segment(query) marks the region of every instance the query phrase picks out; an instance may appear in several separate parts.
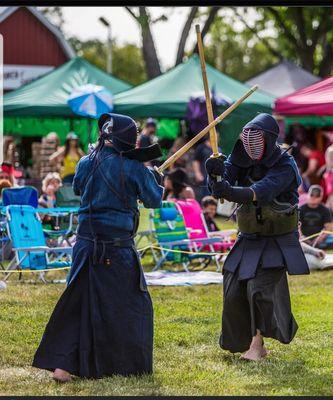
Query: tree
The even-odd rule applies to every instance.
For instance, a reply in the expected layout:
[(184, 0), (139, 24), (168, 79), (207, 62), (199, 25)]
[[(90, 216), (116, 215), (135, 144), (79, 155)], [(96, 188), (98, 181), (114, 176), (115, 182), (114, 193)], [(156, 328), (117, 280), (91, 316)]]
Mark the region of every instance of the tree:
[(159, 18), (157, 20), (153, 21), (149, 12), (146, 7), (142, 6), (138, 6), (138, 12), (133, 11), (131, 7), (124, 7), (136, 21), (140, 26), (141, 30), (142, 42), (142, 50), (143, 58), (145, 62), (147, 74), (148, 79), (151, 79), (161, 74), (160, 64), (158, 59), (154, 41), (150, 27), (150, 25), (158, 20), (162, 20), (166, 17), (163, 15)]
[[(117, 45), (116, 41), (113, 41), (112, 52), (113, 50), (113, 75), (121, 79), (134, 85), (142, 84), (147, 79), (144, 62), (142, 56), (141, 49), (133, 44), (126, 44), (122, 46)], [(96, 39), (86, 41), (82, 41), (74, 37), (68, 39), (78, 55), (84, 58), (97, 67), (106, 71), (107, 65), (107, 57), (108, 51), (106, 43), (104, 43)]]
[[(126, 9), (139, 25), (141, 30), (142, 40), (142, 47), (143, 57), (145, 61), (147, 71), (147, 75), (149, 79), (153, 78), (161, 74), (161, 70), (155, 47), (151, 30), (151, 25), (158, 21), (166, 21), (169, 17), (164, 13), (154, 20), (152, 18), (147, 7), (137, 7), (138, 11), (133, 10), (136, 7), (125, 7)], [(182, 62), (185, 54), (185, 46), (193, 23), (197, 17), (207, 15), (202, 32), (202, 37), (203, 39), (208, 32), (217, 14), (220, 7), (210, 7), (199, 15), (199, 7), (191, 7), (190, 11), (183, 27), (179, 42), (175, 65), (177, 65)], [(196, 46), (193, 51), (197, 52), (198, 50)], [(173, 7), (167, 7), (171, 9)]]
[(56, 6), (52, 7), (40, 7), (38, 8), (58, 29), (62, 30), (63, 26), (65, 22), (62, 10), (62, 7)]
[[(330, 75), (333, 69), (333, 7), (277, 7), (267, 6), (257, 8), (257, 18), (250, 23), (246, 16), (246, 9), (234, 8), (235, 14), (244, 24), (247, 30), (251, 31), (256, 38), (261, 38), (262, 42), (272, 55), (291, 59), (298, 63), (305, 69), (322, 77)], [(263, 39), (262, 31), (271, 32)]]
[(216, 16), (211, 26), (210, 31), (209, 40), (204, 47), (206, 61), (213, 66), (222, 72), (240, 81), (244, 81), (268, 68), (278, 61), (280, 57), (278, 53), (272, 54), (263, 43), (262, 38), (258, 38), (251, 30), (237, 27), (237, 19), (233, 10), (225, 8), (221, 11), (220, 15)]

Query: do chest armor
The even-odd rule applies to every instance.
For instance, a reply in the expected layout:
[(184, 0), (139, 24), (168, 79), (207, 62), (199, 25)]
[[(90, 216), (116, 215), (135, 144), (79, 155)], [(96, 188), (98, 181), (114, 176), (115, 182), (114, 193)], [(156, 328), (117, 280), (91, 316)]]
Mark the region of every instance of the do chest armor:
[[(238, 227), (240, 232), (246, 234), (256, 234), (260, 236), (273, 236), (286, 234), (295, 231), (298, 227), (298, 209), (297, 204), (294, 206), (287, 202), (282, 202), (274, 199), (270, 204), (260, 205), (255, 201), (248, 204), (244, 204), (239, 207), (236, 213)], [(244, 179), (240, 182), (241, 186), (250, 186), (257, 181), (262, 180), (268, 171), (268, 168), (260, 165), (256, 165), (250, 169)]]

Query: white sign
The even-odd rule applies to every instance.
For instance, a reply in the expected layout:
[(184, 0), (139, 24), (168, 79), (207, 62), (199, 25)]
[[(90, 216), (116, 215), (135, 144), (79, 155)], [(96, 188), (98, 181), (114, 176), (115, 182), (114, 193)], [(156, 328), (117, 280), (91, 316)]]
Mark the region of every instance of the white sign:
[(25, 84), (45, 74), (55, 68), (52, 66), (43, 66), (21, 65), (10, 65), (8, 64), (3, 66), (3, 86), (4, 90), (11, 90), (16, 89)]

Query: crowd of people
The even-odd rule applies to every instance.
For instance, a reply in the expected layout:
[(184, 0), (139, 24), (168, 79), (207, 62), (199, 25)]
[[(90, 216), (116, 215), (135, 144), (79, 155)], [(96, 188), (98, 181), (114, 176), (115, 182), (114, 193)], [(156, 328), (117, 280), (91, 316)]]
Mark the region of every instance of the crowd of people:
[[(300, 227), (301, 236), (307, 244), (324, 249), (331, 247), (331, 238), (329, 233), (331, 229), (333, 205), (333, 144), (328, 143), (325, 153), (319, 150), (310, 142), (297, 142), (297, 134), (293, 146), (283, 145), (289, 153), (294, 155), (302, 177), (302, 183), (299, 187)], [(215, 199), (210, 195), (206, 182), (207, 176), (205, 168), (205, 160), (213, 153), (208, 136), (180, 158), (165, 172), (164, 185), (164, 200), (177, 199), (195, 199), (200, 203), (207, 218), (207, 224), (209, 228), (218, 230), (217, 225), (213, 220), (217, 214), (218, 205)], [(80, 146), (78, 136), (73, 132), (68, 132), (64, 146), (60, 146), (48, 159), (53, 171), (46, 174), (42, 181), (39, 202), (40, 207), (56, 207), (56, 193), (60, 186), (72, 184), (76, 166), (80, 158), (85, 154)], [(18, 187), (23, 172), (14, 168), (11, 162), (4, 161), (0, 169), (0, 192), (6, 187)], [(138, 137), (137, 144), (138, 148), (144, 148), (159, 142), (157, 134), (157, 120), (148, 117)], [(185, 144), (186, 140), (182, 136), (177, 138), (169, 149), (167, 155), (169, 157)], [(158, 166), (162, 161), (154, 160), (146, 163), (147, 166)]]

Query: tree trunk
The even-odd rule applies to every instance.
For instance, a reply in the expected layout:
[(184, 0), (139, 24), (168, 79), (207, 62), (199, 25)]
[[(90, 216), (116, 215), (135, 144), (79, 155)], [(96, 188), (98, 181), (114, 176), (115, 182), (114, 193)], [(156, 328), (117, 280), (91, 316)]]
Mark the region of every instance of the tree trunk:
[(323, 78), (326, 78), (331, 75), (333, 68), (333, 46), (328, 43), (325, 46), (325, 48), (324, 55), (319, 67), (319, 76)]
[(145, 62), (147, 75), (148, 79), (151, 79), (161, 75), (161, 71), (159, 61), (157, 55), (155, 46), (150, 27), (150, 22), (146, 7), (140, 6), (139, 9), (139, 15), (138, 19), (141, 26), (142, 42), (142, 49), (143, 57)]
[(181, 63), (183, 59), (184, 55), (186, 42), (193, 22), (199, 8), (200, 7), (192, 7), (188, 17), (182, 31), (179, 43), (178, 48), (176, 59), (175, 66)]
[[(221, 7), (215, 6), (213, 7), (211, 7), (208, 17), (201, 32), (202, 40), (204, 40), (204, 38), (209, 31), (210, 28), (218, 12)], [(193, 50), (193, 53), (198, 53), (198, 44), (196, 44)]]

